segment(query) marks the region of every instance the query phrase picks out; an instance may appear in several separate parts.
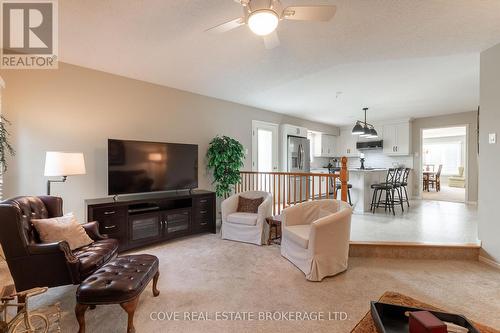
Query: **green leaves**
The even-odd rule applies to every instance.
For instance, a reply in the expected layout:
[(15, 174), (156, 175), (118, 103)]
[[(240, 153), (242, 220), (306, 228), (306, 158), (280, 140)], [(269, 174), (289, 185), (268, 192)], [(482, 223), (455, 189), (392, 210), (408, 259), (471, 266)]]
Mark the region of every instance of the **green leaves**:
[(6, 160), (7, 154), (14, 156), (15, 152), (8, 140), (8, 138), (10, 135), (5, 126), (12, 124), (2, 115), (0, 115), (0, 173), (5, 173), (7, 169), (7, 165)]
[(213, 171), (214, 181), (216, 185), (216, 193), (218, 197), (225, 197), (231, 193), (233, 185), (240, 182), (240, 169), (243, 165), (244, 155), (244, 146), (238, 141), (226, 136), (217, 136), (211, 141), (207, 152), (208, 168)]

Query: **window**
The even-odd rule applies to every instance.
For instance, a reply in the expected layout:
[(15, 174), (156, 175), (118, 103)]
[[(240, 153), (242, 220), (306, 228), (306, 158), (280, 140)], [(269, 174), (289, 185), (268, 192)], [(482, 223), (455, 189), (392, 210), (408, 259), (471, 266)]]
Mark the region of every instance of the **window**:
[(424, 165), (434, 165), (434, 169), (437, 171), (439, 165), (443, 165), (442, 174), (445, 175), (457, 175), (459, 167), (463, 167), (465, 165), (464, 156), (464, 141), (455, 141), (453, 142), (428, 143), (424, 143), (423, 151), (424, 157)]
[(278, 170), (278, 130), (279, 126), (276, 124), (253, 120), (252, 123), (252, 170), (262, 172), (272, 172)]
[(257, 151), (258, 153), (257, 164), (258, 162), (257, 169), (260, 172), (273, 172), (273, 153), (272, 149), (273, 145), (273, 132), (269, 130), (258, 128), (257, 133)]

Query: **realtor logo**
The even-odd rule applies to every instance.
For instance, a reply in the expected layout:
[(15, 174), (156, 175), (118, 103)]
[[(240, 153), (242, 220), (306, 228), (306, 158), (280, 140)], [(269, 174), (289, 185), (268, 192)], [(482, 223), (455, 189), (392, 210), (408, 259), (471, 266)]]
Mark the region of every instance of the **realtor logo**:
[(33, 0), (29, 1), (13, 0), (1, 0), (1, 11), (0, 16), (2, 20), (1, 29), (1, 43), (2, 47), (1, 62), (0, 68), (23, 69), (52, 69), (57, 68), (58, 37), (57, 32), (57, 0)]

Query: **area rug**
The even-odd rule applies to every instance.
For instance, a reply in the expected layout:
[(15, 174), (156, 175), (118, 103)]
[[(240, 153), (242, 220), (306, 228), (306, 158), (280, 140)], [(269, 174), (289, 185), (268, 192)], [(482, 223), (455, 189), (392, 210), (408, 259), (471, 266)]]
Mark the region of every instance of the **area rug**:
[[(404, 295), (399, 293), (393, 292), (385, 292), (379, 300), (381, 302), (391, 304), (407, 306), (421, 308), (429, 310), (440, 311), (446, 312), (446, 311)], [(369, 311), (358, 324), (354, 328), (350, 333), (377, 333), (372, 317)], [(482, 333), (500, 333), (500, 331), (491, 328), (478, 323), (474, 322), (475, 327)]]

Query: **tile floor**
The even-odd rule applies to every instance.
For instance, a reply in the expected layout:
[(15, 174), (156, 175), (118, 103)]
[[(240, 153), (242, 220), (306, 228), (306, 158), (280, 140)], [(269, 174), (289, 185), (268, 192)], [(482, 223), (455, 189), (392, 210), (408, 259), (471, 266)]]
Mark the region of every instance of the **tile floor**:
[(385, 212), (383, 208), (379, 208), (376, 213), (354, 214), (352, 219), (351, 236), (351, 241), (372, 241), (450, 243), (477, 243), (477, 222), (478, 218), (477, 207), (460, 203), (437, 201), (415, 200), (410, 202), (411, 207), (408, 209), (405, 205), (405, 212), (401, 214), (401, 208), (396, 208), (396, 216)]

